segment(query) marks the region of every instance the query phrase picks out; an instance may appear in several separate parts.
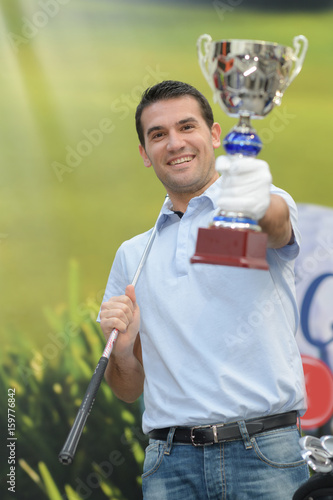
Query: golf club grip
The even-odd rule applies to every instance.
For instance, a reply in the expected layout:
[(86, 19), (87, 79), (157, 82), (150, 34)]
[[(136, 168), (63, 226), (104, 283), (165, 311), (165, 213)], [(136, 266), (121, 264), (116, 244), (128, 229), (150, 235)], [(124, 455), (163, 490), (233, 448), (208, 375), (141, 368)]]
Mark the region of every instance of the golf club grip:
[(97, 365), (95, 371), (89, 384), (81, 404), (74, 422), (63, 447), (58, 457), (60, 462), (65, 465), (71, 464), (73, 460), (77, 446), (85, 425), (87, 419), (94, 403), (96, 395), (105, 372), (109, 360), (110, 359), (102, 355)]

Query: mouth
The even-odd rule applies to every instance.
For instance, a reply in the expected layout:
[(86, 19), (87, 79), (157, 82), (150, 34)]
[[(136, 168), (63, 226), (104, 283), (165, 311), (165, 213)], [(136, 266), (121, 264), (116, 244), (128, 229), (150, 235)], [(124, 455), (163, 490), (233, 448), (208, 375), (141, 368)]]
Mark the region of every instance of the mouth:
[(168, 165), (173, 166), (179, 165), (186, 164), (192, 161), (195, 157), (195, 155), (184, 155), (172, 159), (168, 162), (167, 163)]

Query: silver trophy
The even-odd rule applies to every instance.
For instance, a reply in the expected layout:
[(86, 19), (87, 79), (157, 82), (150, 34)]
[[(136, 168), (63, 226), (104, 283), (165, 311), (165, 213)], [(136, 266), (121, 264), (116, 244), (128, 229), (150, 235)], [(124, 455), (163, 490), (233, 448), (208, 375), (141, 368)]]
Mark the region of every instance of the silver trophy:
[[(224, 149), (228, 155), (256, 156), (262, 148), (262, 142), (250, 122), (251, 118), (264, 118), (276, 105), (280, 105), (284, 92), (301, 70), (308, 45), (307, 39), (302, 35), (296, 36), (293, 41), (294, 48), (263, 41), (234, 39), (215, 41), (205, 33), (197, 41), (198, 54), (200, 67), (213, 92), (214, 99), (229, 116), (239, 118), (238, 124), (228, 133), (223, 142)], [(210, 228), (225, 228), (232, 229), (236, 237), (236, 230), (250, 233), (249, 239), (240, 233), (238, 246), (234, 242), (228, 245), (223, 235), (207, 233), (199, 235), (197, 245), (196, 254), (192, 257), (191, 262), (211, 263), (268, 269), (265, 257), (266, 250), (263, 246), (266, 235), (262, 234), (259, 224), (246, 214), (238, 212), (226, 212), (221, 206), (221, 211), (213, 220)], [(230, 255), (229, 247), (238, 248), (234, 256)], [(203, 240), (214, 240), (214, 243)], [(252, 248), (258, 248), (258, 252)]]

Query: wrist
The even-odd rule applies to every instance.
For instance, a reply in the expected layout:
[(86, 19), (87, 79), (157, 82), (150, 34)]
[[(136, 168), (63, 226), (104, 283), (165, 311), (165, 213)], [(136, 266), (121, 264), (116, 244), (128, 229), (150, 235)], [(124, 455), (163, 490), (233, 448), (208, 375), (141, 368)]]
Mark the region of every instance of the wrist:
[(127, 360), (133, 356), (133, 352), (135, 340), (135, 337), (133, 338), (126, 333), (119, 333), (117, 340), (114, 345), (114, 347), (111, 354), (111, 358), (113, 358), (122, 362)]

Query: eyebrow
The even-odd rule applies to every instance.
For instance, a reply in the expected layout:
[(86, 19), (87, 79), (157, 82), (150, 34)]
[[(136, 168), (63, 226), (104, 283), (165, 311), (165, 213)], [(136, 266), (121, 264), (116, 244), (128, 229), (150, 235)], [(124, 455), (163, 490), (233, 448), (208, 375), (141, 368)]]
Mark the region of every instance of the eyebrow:
[[(190, 122), (193, 123), (199, 123), (197, 119), (194, 117), (187, 117), (189, 118), (185, 118), (177, 122), (176, 121), (176, 125), (183, 125)], [(147, 136), (151, 135), (153, 132), (158, 131), (163, 129), (165, 128), (161, 125), (157, 125), (157, 126), (150, 127), (147, 131)]]

